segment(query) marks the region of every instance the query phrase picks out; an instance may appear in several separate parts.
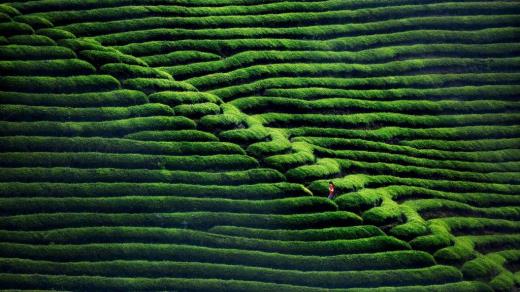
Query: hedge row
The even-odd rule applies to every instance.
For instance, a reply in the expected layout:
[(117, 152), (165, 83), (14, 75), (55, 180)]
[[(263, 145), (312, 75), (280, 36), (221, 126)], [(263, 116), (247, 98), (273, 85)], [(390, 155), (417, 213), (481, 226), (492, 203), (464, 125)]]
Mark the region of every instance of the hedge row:
[(182, 104), (174, 107), (174, 110), (177, 115), (185, 116), (189, 118), (200, 118), (207, 115), (215, 115), (221, 113), (221, 109), (219, 105), (213, 103), (207, 102), (209, 103), (186, 104)]
[(423, 114), (428, 113), (460, 113), (478, 113), (512, 111), (520, 109), (520, 105), (516, 102), (497, 100), (476, 100), (472, 101), (450, 100), (431, 101), (429, 100), (411, 100), (377, 101), (342, 98), (328, 98), (312, 101), (301, 100), (284, 97), (256, 96), (235, 99), (230, 102), (244, 112), (248, 113), (271, 112), (302, 113), (325, 113), (376, 112), (393, 112)]
[(54, 26), (54, 24), (48, 20), (46, 18), (34, 15), (18, 15), (13, 18), (14, 21), (27, 24), (33, 28), (36, 29), (46, 28), (50, 28)]
[(484, 234), (489, 232), (498, 233), (518, 233), (520, 229), (520, 224), (519, 226), (518, 221), (514, 221), (502, 219), (498, 219), (475, 217), (448, 217), (444, 218), (440, 218), (431, 220), (441, 222), (448, 227), (450, 232), (454, 235), (473, 234)]
[(161, 70), (153, 68), (136, 65), (131, 65), (123, 63), (113, 63), (109, 64), (106, 64), (100, 67), (100, 73), (111, 75), (119, 79), (138, 78), (157, 78), (162, 79), (173, 80), (171, 75)]
[[(343, 98), (369, 100), (399, 100), (403, 99), (412, 100), (431, 100), (448, 99), (471, 100), (488, 99), (497, 100), (510, 99), (514, 98), (516, 92), (520, 87), (516, 85), (488, 85), (476, 86), (466, 85), (461, 87), (433, 88), (402, 88), (381, 90), (377, 89), (356, 90), (348, 89), (338, 89), (347, 85), (341, 79), (327, 78), (306, 78), (302, 79), (281, 79), (289, 81), (286, 87), (302, 87), (300, 88), (277, 88), (284, 86), (276, 79), (269, 79), (267, 86), (276, 88), (266, 88), (265, 95), (270, 96), (283, 97), (296, 99), (311, 100), (326, 98)], [(442, 86), (442, 83), (433, 83), (433, 87)], [(428, 77), (438, 80), (439, 76), (431, 75)], [(497, 83), (492, 81), (488, 77), (488, 83)], [(482, 77), (489, 76), (488, 73), (480, 76)]]
[(364, 36), (336, 38), (332, 40), (319, 41), (281, 39), (243, 39), (221, 40), (195, 40), (163, 41), (153, 41), (114, 47), (122, 52), (136, 56), (146, 56), (160, 54), (178, 50), (200, 50), (221, 55), (229, 55), (248, 50), (282, 50), (286, 51), (311, 50), (334, 51), (359, 51), (364, 49), (409, 44), (428, 44), (451, 43), (476, 44), (505, 43), (516, 41), (517, 28), (491, 28), (482, 30), (468, 31), (428, 30), (416, 30), (403, 32), (379, 34)]
[(216, 136), (210, 133), (196, 130), (178, 130), (174, 131), (143, 131), (130, 134), (127, 135), (123, 138), (142, 141), (163, 141), (167, 142), (169, 141), (173, 142), (180, 141), (204, 142), (206, 141), (210, 142), (210, 141), (214, 142), (219, 140)]
[[(347, 159), (351, 159), (359, 161), (374, 162), (380, 162), (400, 164), (441, 169), (448, 169), (486, 173), (489, 172), (520, 172), (520, 163), (516, 162), (470, 162), (455, 160), (436, 160), (413, 157), (413, 156), (368, 151), (352, 150), (332, 150), (320, 147), (315, 147), (315, 152), (317, 156), (324, 157)], [(520, 157), (520, 149), (518, 152), (514, 150), (508, 153), (516, 153), (516, 157)], [(482, 155), (480, 152), (470, 152), (475, 154), (475, 156)], [(515, 157), (504, 157), (507, 159), (515, 160)]]
[(517, 172), (498, 172), (480, 173), (465, 171), (432, 168), (411, 166), (405, 166), (393, 163), (369, 162), (335, 159), (341, 166), (341, 167), (350, 171), (359, 171), (368, 172), (374, 174), (383, 174), (396, 175), (408, 177), (420, 177), (450, 180), (455, 181), (486, 182), (491, 183), (518, 184), (520, 180)]
[(218, 185), (230, 185), (275, 182), (285, 181), (285, 177), (277, 171), (271, 169), (259, 168), (251, 169), (243, 171), (234, 171), (214, 173), (210, 172), (170, 171), (166, 170), (129, 169), (109, 168), (104, 168), (86, 169), (63, 167), (46, 168), (34, 167), (27, 168), (22, 167), (20, 168), (1, 168), (2, 174), (0, 181), (5, 182), (13, 181), (16, 182), (67, 182), (71, 183), (94, 182), (152, 182), (175, 183)]
[(12, 22), (8, 22), (0, 23), (0, 35), (7, 37), (15, 35), (29, 35), (34, 34), (34, 30), (31, 26), (24, 23), (11, 21)]
[(11, 137), (0, 137), (0, 147), (1, 151), (20, 152), (94, 152), (117, 153), (138, 153), (149, 154), (170, 155), (235, 154), (246, 154), (238, 145), (224, 142), (169, 142), (139, 141), (127, 139), (92, 137), (73, 137), (69, 138), (63, 137), (16, 136)]
[(15, 91), (41, 93), (76, 93), (98, 91), (102, 91), (115, 90), (121, 87), (120, 83), (113, 77), (108, 75), (86, 75), (82, 76), (58, 77), (15, 76), (0, 76), (0, 90), (5, 91)]
[(316, 179), (333, 177), (341, 173), (341, 168), (340, 164), (333, 159), (324, 158), (318, 160), (315, 164), (309, 165), (305, 165), (294, 168), (287, 171), (285, 175), (290, 181), (294, 181), (302, 183), (309, 182)]
[[(45, 283), (45, 287), (51, 288), (58, 287), (62, 289), (66, 287), (72, 290), (114, 290), (118, 289), (125, 290), (131, 289), (136, 290), (171, 290), (194, 291), (212, 291), (216, 290), (231, 291), (243, 291), (245, 286), (260, 291), (294, 291), (298, 292), (325, 291), (330, 291), (330, 289), (299, 286), (250, 281), (230, 280), (204, 279), (188, 279), (166, 278), (151, 279), (143, 278), (112, 278), (80, 276), (60, 276), (29, 274), (0, 274), (0, 278), (7, 288), (13, 287), (18, 288), (22, 287), (29, 288), (42, 287), (41, 283)], [(454, 283), (414, 286), (400, 286), (395, 288), (386, 286), (379, 288), (374, 287), (368, 288), (353, 288), (345, 291), (370, 291), (383, 292), (395, 290), (409, 292), (471, 292), (477, 291), (482, 292), (489, 292), (493, 291), (490, 287), (479, 281), (459, 281)]]
[(222, 103), (218, 96), (203, 92), (182, 92), (166, 91), (150, 94), (149, 98), (151, 102), (163, 103), (172, 106), (176, 106), (182, 104), (207, 103), (205, 102), (216, 103)]
[[(341, 37), (388, 33), (407, 30), (428, 29), (472, 30), (493, 27), (515, 26), (516, 15), (498, 15), (457, 16), (416, 17), (416, 15), (408, 15), (404, 18), (395, 19), (366, 23), (356, 23), (348, 25), (334, 24), (288, 27), (266, 27), (264, 23), (259, 27), (235, 27), (223, 29), (190, 29), (175, 27), (136, 28), (129, 31), (123, 30), (119, 32), (110, 32), (95, 37), (95, 39), (106, 46), (123, 45), (131, 43), (140, 43), (149, 41), (195, 39), (240, 39), (254, 38), (258, 39), (265, 38), (306, 39), (328, 39)], [(154, 21), (155, 17), (147, 19)]]
[[(315, 229), (293, 230), (274, 230), (250, 228), (245, 227), (227, 226), (217, 226), (207, 230), (212, 233), (235, 236), (250, 238), (254, 238), (287, 241), (324, 241), (333, 240), (354, 239), (365, 238), (384, 235), (384, 233), (377, 227), (370, 225), (364, 225), (360, 226), (342, 227), (333, 228)], [(4, 238), (8, 238), (3, 235), (1, 236)]]
[(38, 29), (36, 32), (37, 34), (46, 36), (54, 40), (71, 39), (75, 39), (76, 37), (73, 33), (61, 29), (53, 28), (45, 28), (41, 29)]
[(298, 198), (292, 198), (269, 200), (233, 200), (218, 198), (200, 198), (165, 196), (126, 196), (124, 197), (96, 198), (1, 198), (0, 213), (4, 215), (13, 215), (43, 213), (76, 212), (121, 213), (188, 212), (202, 211), (269, 214), (284, 214), (318, 212), (334, 211), (338, 208), (333, 202), (322, 197), (314, 197), (310, 196)]
[(516, 113), (502, 113), (450, 115), (415, 115), (396, 113), (385, 113), (367, 113), (343, 115), (297, 114), (271, 113), (265, 113), (258, 115), (264, 125), (273, 127), (288, 128), (303, 126), (326, 127), (349, 128), (355, 127), (372, 128), (376, 128), (383, 123), (386, 126), (397, 126), (417, 128), (436, 127), (448, 127), (478, 125), (491, 125), (495, 124), (502, 125), (513, 125), (519, 120), (520, 115)]
[[(209, 91), (226, 100), (242, 96), (254, 95), (258, 92), (273, 88), (309, 87), (322, 87), (354, 89), (346, 92), (346, 97), (363, 99), (368, 98), (391, 99), (431, 99), (428, 95), (430, 91), (434, 93), (431, 98), (436, 99), (447, 98), (446, 94), (456, 98), (461, 97), (465, 99), (479, 99), (475, 95), (480, 93), (482, 87), (486, 98), (498, 96), (498, 99), (510, 99), (514, 97), (513, 91), (518, 88), (514, 84), (518, 83), (518, 74), (510, 73), (466, 73), (464, 74), (430, 74), (384, 77), (356, 78), (304, 77), (267, 78), (250, 83), (226, 87)], [(501, 97), (497, 92), (492, 93), (488, 91), (498, 85), (505, 85), (510, 84), (510, 88), (502, 87)], [(459, 86), (464, 83), (470, 89), (457, 87), (453, 88), (441, 88)], [(324, 92), (326, 97), (330, 97), (330, 92)], [(287, 97), (296, 98), (295, 94)], [(311, 96), (315, 97), (316, 89)], [(388, 91), (390, 95), (386, 97)], [(319, 88), (318, 92), (323, 90)]]
[(6, 46), (0, 46), (0, 60), (35, 60), (58, 59), (63, 59), (76, 58), (76, 54), (71, 50), (67, 48), (59, 46), (39, 46), (17, 45), (10, 45)]
[(0, 100), (2, 104), (19, 104), (37, 106), (80, 107), (118, 106), (128, 106), (147, 103), (149, 102), (148, 97), (144, 94), (142, 92), (129, 90), (113, 90), (115, 91), (82, 93), (58, 94), (42, 94), (30, 93), (8, 92), (0, 92)]
[(208, 198), (253, 199), (262, 200), (306, 196), (311, 196), (312, 194), (300, 184), (288, 183), (284, 182), (278, 183), (266, 183), (246, 185), (227, 186), (221, 185), (199, 185), (156, 183), (79, 183), (72, 184), (66, 183), (19, 183), (12, 182), (8, 183), (0, 183), (0, 197), (112, 197), (132, 195), (151, 196), (178, 196)]
[[(224, 73), (215, 73), (198, 77), (187, 79), (185, 81), (200, 89), (209, 89), (220, 88), (233, 85), (245, 83), (249, 83), (255, 80), (276, 77), (285, 77), (292, 76), (296, 77), (309, 76), (334, 76), (347, 78), (353, 78), (369, 77), (372, 81), (374, 77), (383, 76), (397, 76), (432, 72), (441, 71), (446, 74), (456, 72), (463, 70), (469, 72), (475, 71), (483, 73), (490, 72), (506, 72), (520, 68), (518, 65), (520, 58), (489, 58), (481, 59), (477, 58), (473, 59), (469, 58), (433, 58), (429, 59), (416, 59), (397, 61), (379, 64), (366, 64), (324, 63), (286, 63), (262, 65), (255, 65)], [(359, 85), (361, 81), (357, 80), (350, 83)], [(365, 87), (372, 83), (365, 81)], [(379, 87), (376, 83), (374, 87)]]
[[(157, 262), (149, 263), (143, 261), (133, 262), (126, 261), (89, 263), (88, 262), (68, 263), (45, 262), (15, 259), (1, 260), (0, 266), (12, 272), (25, 273), (50, 274), (58, 275), (63, 274), (69, 276), (88, 275), (118, 277), (149, 277), (153, 278), (162, 277), (218, 279), (232, 280), (233, 279), (305, 286), (330, 288), (396, 286), (424, 284), (435, 284), (460, 280), (460, 274), (453, 268), (446, 266), (437, 266), (419, 269), (404, 269), (380, 271), (317, 272), (309, 272), (278, 270), (263, 268), (233, 266), (218, 264), (167, 262), (161, 263)], [(127, 265), (132, 268), (122, 268)]]
[[(21, 4), (20, 2), (12, 4), (22, 9), (32, 6), (30, 12), (45, 11), (37, 14), (52, 20), (56, 24), (66, 24), (80, 22), (107, 21), (121, 19), (140, 18), (154, 16), (197, 16), (220, 15), (244, 15), (289, 12), (313, 12), (346, 9), (355, 9), (375, 7), (383, 7), (401, 5), (434, 3), (439, 1), (428, 0), (421, 2), (414, 0), (402, 0), (389, 2), (375, 1), (366, 1), (362, 2), (331, 0), (320, 3), (303, 1), (290, 3), (264, 0), (260, 2), (242, 1), (208, 2), (199, 2), (175, 1), (167, 0), (154, 2), (154, 9), (148, 8), (149, 2), (139, 2), (119, 1), (117, 5), (115, 1), (99, 3), (89, 3), (89, 5), (78, 5), (77, 3), (64, 7), (54, 1), (52, 8), (43, 7), (33, 8), (38, 4)], [(237, 5), (230, 9), (227, 5)], [(124, 9), (114, 6), (125, 6)], [(61, 11), (65, 9), (70, 11)]]
[[(114, 233), (108, 234), (111, 230), (96, 229), (90, 228), (86, 233), (84, 228), (80, 230), (80, 234), (83, 234), (87, 240), (83, 241), (74, 240), (78, 233), (74, 233), (70, 236), (65, 236), (73, 238), (73, 242), (81, 244), (88, 242), (91, 237), (97, 243), (88, 243), (91, 245), (105, 244), (107, 246), (113, 246), (124, 245), (126, 239), (139, 244), (145, 238), (145, 245), (163, 247), (169, 245), (174, 246), (180, 244), (219, 248), (274, 252), (282, 254), (311, 255), (329, 256), (351, 254), (365, 254), (369, 253), (394, 251), (411, 249), (407, 243), (386, 235), (366, 238), (346, 240), (312, 241), (313, 242), (297, 241), (282, 241), (274, 240), (254, 239), (239, 237), (219, 235), (214, 235), (201, 232), (181, 232), (183, 229), (165, 231), (158, 231), (165, 237), (159, 241), (164, 243), (150, 243), (146, 241), (147, 233), (142, 230), (143, 228), (135, 230), (131, 228), (122, 230), (114, 229)], [(426, 266), (431, 265), (433, 261), (430, 260), (418, 266)], [(95, 238), (97, 234), (100, 238)], [(58, 243), (63, 241), (58, 239)]]
[(56, 44), (53, 40), (45, 36), (41, 35), (14, 35), (16, 36), (12, 36), (7, 39), (9, 43), (9, 44), (16, 45), (40, 46), (55, 46)]
[(139, 117), (160, 116), (171, 116), (175, 113), (170, 107), (162, 104), (152, 103), (125, 107), (97, 107), (81, 108), (59, 107), (36, 106), (14, 105), (3, 105), (0, 109), (0, 116), (5, 117), (4, 120), (13, 121), (36, 121), (40, 120), (51, 121), (102, 121), (124, 119)]
[[(420, 149), (422, 148), (434, 150), (435, 149), (453, 151), (478, 151), (501, 150), (510, 148), (513, 149), (518, 147), (518, 134), (520, 127), (512, 125), (508, 126), (474, 126), (431, 128), (426, 129), (414, 128), (392, 127), (381, 127), (377, 129), (369, 130), (356, 130), (332, 128), (314, 127), (302, 127), (290, 129), (285, 129), (289, 134), (296, 137), (301, 136), (307, 136), (324, 138), (329, 137), (328, 139), (338, 138), (348, 138), (360, 141), (363, 139), (368, 140), (380, 141), (390, 143), (397, 141), (404, 146)], [(403, 141), (400, 139), (411, 139), (407, 141)], [(414, 139), (428, 139), (415, 141)], [(464, 156), (469, 153), (463, 153)]]
[[(504, 145), (509, 145), (511, 149), (507, 149), (496, 151), (479, 151), (479, 148), (470, 148), (460, 147), (456, 153), (449, 151), (430, 149), (427, 144), (424, 145), (426, 149), (414, 148), (409, 146), (392, 144), (358, 139), (332, 138), (330, 137), (296, 137), (292, 141), (300, 142), (304, 142), (337, 151), (345, 151), (354, 150), (362, 153), (367, 151), (389, 155), (398, 154), (416, 158), (418, 159), (422, 158), (440, 160), (476, 161), (489, 162), (499, 162), (516, 161), (520, 155), (520, 151), (514, 148), (518, 145), (520, 145), (518, 139), (508, 139)], [(437, 141), (440, 143), (461, 143), (465, 141)], [(505, 142), (501, 140), (494, 140), (490, 139), (489, 142), (498, 144)], [(492, 128), (490, 131), (497, 130)], [(404, 144), (409, 141), (403, 141)], [(479, 128), (474, 130), (481, 130)], [(465, 146), (463, 143), (461, 146)]]
[(0, 135), (4, 136), (13, 135), (17, 135), (40, 136), (45, 135), (68, 136), (97, 136), (112, 137), (145, 130), (161, 130), (184, 129), (191, 129), (195, 128), (195, 123), (191, 120), (185, 117), (169, 116), (156, 116), (152, 117), (141, 117), (110, 121), (94, 122), (52, 122), (48, 121), (28, 122), (0, 122)]
[(78, 53), (80, 57), (97, 66), (99, 66), (110, 63), (122, 63), (126, 64), (133, 65), (147, 66), (148, 64), (140, 59), (129, 55), (114, 51), (105, 51), (95, 50), (89, 49), (91, 50), (83, 50)]
[[(515, 195), (520, 191), (520, 186), (516, 185), (484, 182), (478, 182), (436, 179), (399, 177), (388, 175), (375, 175), (355, 174), (335, 179), (336, 190), (341, 193), (349, 192), (369, 187), (373, 188), (390, 185), (399, 185), (414, 186), (437, 190), (455, 192), (469, 192), (506, 194)], [(328, 180), (319, 180), (312, 183), (307, 187), (316, 195), (326, 196), (328, 192)]]
[(190, 91), (197, 91), (197, 89), (189, 83), (176, 81), (167, 79), (145, 78), (134, 78), (132, 79), (128, 79), (123, 82), (123, 85), (125, 88), (137, 90), (144, 92), (148, 94), (153, 93), (160, 91), (177, 91), (175, 90), (183, 91), (181, 90)]
[(52, 152), (9, 152), (5, 153), (0, 153), (0, 167), (61, 167), (98, 168), (108, 167), (136, 169), (157, 169), (182, 170), (217, 171), (249, 169), (259, 167), (258, 163), (254, 158), (243, 155), (222, 155), (202, 156), (198, 155), (190, 156), (174, 156), (154, 155), (132, 154), (117, 154), (93, 152), (62, 152), (58, 153)]
[(199, 29), (203, 28), (252, 27), (258, 26), (277, 27), (292, 27), (338, 23), (361, 23), (380, 20), (426, 15), (437, 12), (456, 14), (482, 14), (486, 15), (514, 13), (520, 10), (517, 4), (505, 2), (498, 3), (438, 3), (421, 5), (399, 6), (381, 7), (356, 10), (348, 10), (302, 13), (284, 13), (261, 15), (241, 15), (194, 17), (150, 17), (99, 22), (75, 23), (62, 26), (63, 29), (70, 31), (79, 36), (93, 36), (125, 31), (139, 30), (157, 28), (184, 28)]
[(456, 202), (450, 200), (436, 199), (420, 199), (418, 200), (411, 200), (406, 202), (405, 205), (411, 207), (422, 215), (423, 218), (427, 218), (444, 217), (451, 214), (468, 216), (473, 217), (480, 217), (501, 219), (516, 220), (520, 221), (520, 207), (513, 206), (493, 207), (487, 207), (483, 208), (479, 207), (475, 207), (464, 203)]
[[(324, 257), (318, 256), (307, 256), (232, 249), (223, 249), (184, 245), (167, 245), (172, 249), (180, 253), (170, 253), (167, 248), (162, 248), (163, 245), (143, 245), (132, 245), (133, 254), (125, 258), (129, 260), (143, 259), (156, 260), (191, 261), (228, 264), (247, 266), (255, 266), (289, 270), (301, 270), (322, 271), (333, 270), (337, 271), (360, 270), (377, 270), (407, 268), (414, 267), (414, 268), (430, 266), (434, 263), (433, 258), (425, 252), (408, 250), (377, 253), (341, 255), (333, 255)], [(90, 259), (81, 254), (81, 249), (75, 249), (76, 255), (72, 257), (64, 255), (57, 248), (52, 251), (47, 249), (46, 256), (38, 255), (33, 251), (38, 250), (37, 246), (25, 245), (3, 244), (12, 248), (22, 257), (26, 258), (60, 260), (91, 260), (95, 262), (111, 259), (101, 256), (95, 257)], [(46, 233), (30, 232), (36, 236), (45, 234), (54, 235), (62, 234), (68, 237), (65, 229)], [(117, 253), (114, 255), (116, 245), (120, 251), (122, 245), (106, 244), (112, 250), (111, 257), (118, 258)], [(147, 230), (159, 232), (156, 234), (164, 234), (161, 228), (151, 228)], [(103, 249), (103, 245), (99, 244), (90, 246), (98, 250)], [(144, 256), (134, 251), (139, 250), (149, 250)], [(154, 255), (153, 250), (159, 251), (159, 255)], [(88, 235), (81, 232), (73, 233)], [(147, 233), (153, 238), (153, 233)], [(17, 256), (15, 254), (7, 257)], [(124, 227), (131, 230), (132, 228)]]
[[(219, 60), (221, 56), (211, 53), (203, 52), (201, 51), (192, 50), (188, 51), (176, 51), (165, 54), (161, 54), (142, 57), (141, 59), (148, 64), (153, 67), (165, 66), (169, 66), (209, 61)], [(188, 66), (187, 64), (183, 66)]]
[[(192, 64), (180, 64), (180, 66), (173, 66), (172, 62), (151, 64), (151, 66), (170, 66), (161, 68), (180, 78), (186, 78), (236, 69), (257, 64), (320, 62), (374, 63), (405, 58), (417, 58), (425, 56), (423, 55), (442, 57), (454, 57), (461, 56), (467, 58), (513, 56), (520, 53), (520, 47), (514, 43), (501, 43), (499, 44), (481, 44), (477, 45), (469, 44), (417, 44), (370, 49), (355, 52), (315, 51), (246, 51), (228, 57), (222, 60), (198, 60)], [(157, 55), (142, 58), (147, 61), (149, 58), (158, 58), (166, 55)]]
[[(1, 217), (0, 225), (1, 229), (18, 231), (27, 230), (47, 230), (59, 228), (111, 226), (169, 227), (182, 228), (186, 227), (194, 229), (205, 229), (220, 225), (227, 225), (273, 229), (301, 229), (359, 225), (363, 221), (360, 217), (353, 213), (342, 211), (335, 212), (324, 212), (307, 214), (285, 215), (249, 214), (218, 212), (193, 212), (171, 213), (131, 214), (72, 213), (36, 214)], [(385, 243), (389, 240), (402, 248), (405, 243), (387, 236), (388, 239), (382, 239)]]
[(315, 157), (313, 153), (313, 148), (309, 144), (300, 142), (291, 142), (292, 149), (292, 153), (286, 154), (282, 154), (274, 155), (264, 158), (266, 165), (281, 171), (286, 171), (289, 169), (304, 165), (311, 164), (315, 163)]
[[(404, 141), (400, 142), (401, 145), (408, 146), (416, 148), (423, 148), (444, 150), (451, 151), (467, 151), (476, 149), (485, 150), (500, 150), (517, 149), (520, 145), (520, 138), (511, 138), (509, 139), (486, 139), (463, 141), (447, 141), (433, 140), (417, 139)], [(510, 130), (516, 130), (514, 127)]]
[(357, 192), (349, 193), (336, 199), (335, 202), (348, 208), (359, 211), (376, 205), (378, 200), (381, 196), (390, 196), (392, 200), (402, 202), (410, 200), (427, 199), (449, 200), (466, 204), (473, 206), (482, 207), (516, 206), (520, 205), (520, 199), (513, 195), (507, 195), (485, 192), (487, 193), (450, 192), (433, 190), (421, 187), (401, 185), (389, 185), (391, 186), (380, 187), (375, 189), (365, 188)]

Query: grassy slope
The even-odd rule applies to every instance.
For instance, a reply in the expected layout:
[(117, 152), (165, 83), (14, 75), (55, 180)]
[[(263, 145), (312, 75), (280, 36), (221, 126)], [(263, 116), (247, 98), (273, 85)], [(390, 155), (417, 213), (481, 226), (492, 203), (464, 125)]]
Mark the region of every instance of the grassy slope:
[[(0, 3), (0, 288), (15, 289), (280, 290), (295, 291), (360, 288), (412, 291), (507, 291), (519, 287), (520, 181), (520, 135), (518, 124), (520, 5), (514, 1), (419, 1), (415, 0), (325, 1), (228, 0), (210, 1), (158, 0), (153, 3), (127, 0), (93, 1), (38, 0)], [(328, 181), (334, 179), (339, 193), (333, 202), (325, 199)]]

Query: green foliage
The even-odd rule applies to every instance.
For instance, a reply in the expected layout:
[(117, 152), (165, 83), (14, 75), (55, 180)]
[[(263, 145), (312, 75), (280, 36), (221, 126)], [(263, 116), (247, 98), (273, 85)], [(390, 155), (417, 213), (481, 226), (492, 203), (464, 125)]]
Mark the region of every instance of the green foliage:
[[(101, 151), (111, 153), (135, 153), (169, 155), (234, 154), (246, 154), (238, 145), (222, 142), (169, 142), (139, 141), (127, 139), (94, 137), (52, 137), (30, 136), (14, 136), (12, 137), (0, 137), (0, 149), (4, 151), (17, 152), (97, 152)], [(185, 121), (189, 124), (192, 124), (185, 117), (173, 117), (166, 120), (175, 121)]]
[(56, 28), (43, 28), (37, 30), (36, 33), (42, 35), (46, 36), (54, 40), (71, 39), (75, 39), (76, 37), (74, 34), (68, 31)]
[(58, 46), (39, 46), (17, 45), (10, 45), (6, 46), (0, 46), (0, 60), (35, 60), (58, 59), (66, 59), (75, 58), (76, 54), (71, 50), (67, 48)]
[(58, 153), (46, 152), (32, 152), (28, 153), (20, 152), (11, 152), (9, 153), (0, 153), (0, 166), (5, 167), (63, 167), (96, 168), (111, 167), (137, 169), (138, 168), (151, 169), (185, 170), (216, 171), (249, 169), (258, 167), (258, 162), (254, 159), (248, 156), (242, 155), (220, 155), (204, 156), (200, 155), (188, 156), (175, 156), (155, 155), (133, 154), (117, 154), (86, 152), (62, 152)]
[[(76, 59), (66, 59), (64, 60), (50, 60), (12, 61), (0, 61), (0, 72), (4, 75), (14, 75), (31, 76), (30, 78), (40, 75), (43, 76), (66, 76), (95, 74), (96, 70), (90, 63)], [(20, 82), (17, 80), (12, 80), (13, 83)], [(9, 82), (8, 78), (5, 82)], [(11, 90), (15, 88), (10, 87)]]
[(92, 136), (111, 137), (146, 130), (195, 129), (195, 123), (191, 120), (185, 117), (169, 116), (152, 116), (150, 117), (140, 117), (117, 120), (96, 122), (56, 122), (48, 121), (26, 122), (6, 122), (0, 121), (0, 133), (2, 136), (15, 135), (40, 136), (52, 135), (59, 136)]
[(209, 102), (207, 103), (187, 104), (183, 104), (175, 106), (174, 109), (177, 115), (185, 116), (191, 118), (200, 118), (207, 115), (215, 115), (220, 113), (221, 109), (219, 105)]
[[(110, 63), (121, 63), (133, 65), (148, 66), (145, 62), (138, 58), (128, 55), (117, 52), (96, 50), (84, 50), (79, 52), (79, 56), (84, 59), (95, 65), (100, 66)], [(150, 69), (151, 71), (155, 72), (154, 70)]]
[(35, 29), (50, 28), (54, 26), (50, 21), (44, 18), (39, 16), (29, 15), (20, 15), (14, 17), (13, 20), (21, 23), (25, 23), (29, 25), (33, 28)]
[(173, 80), (173, 78), (167, 73), (163, 71), (153, 68), (136, 65), (130, 65), (123, 63), (114, 63), (110, 64), (106, 64), (100, 67), (100, 72), (114, 76), (120, 79), (137, 78), (155, 78)]
[(109, 90), (114, 90), (119, 89), (121, 85), (114, 77), (107, 75), (87, 75), (83, 76), (79, 75), (78, 76), (62, 77), (46, 77), (24, 76), (0, 76), (0, 90), (5, 91), (16, 91), (42, 93), (76, 93)]
[(196, 88), (189, 84), (190, 83), (176, 81), (167, 79), (147, 78), (135, 78), (131, 79), (128, 79), (123, 82), (123, 87), (130, 89), (139, 90), (148, 94), (157, 92), (158, 91), (173, 91), (177, 90), (196, 91)]
[(15, 104), (37, 106), (75, 107), (117, 106), (128, 106), (148, 103), (148, 97), (144, 94), (142, 92), (129, 90), (112, 90), (114, 91), (82, 93), (55, 94), (43, 93), (31, 93), (9, 92), (0, 92), (0, 101), (4, 104)]
[[(46, 213), (73, 212), (125, 213), (129, 212), (136, 213), (186, 212), (204, 211), (209, 212), (225, 212), (267, 214), (286, 214), (333, 211), (337, 209), (335, 204), (324, 198), (313, 197), (289, 198), (270, 200), (233, 200), (217, 198), (199, 198), (164, 196), (127, 196), (123, 197), (103, 198), (1, 198), (0, 210), (4, 215)], [(208, 244), (218, 239), (200, 238)], [(244, 240), (246, 243), (253, 240)], [(359, 244), (357, 249), (362, 249)], [(328, 252), (334, 252), (331, 248)], [(273, 246), (280, 245), (272, 243)], [(356, 241), (350, 244), (355, 245)], [(119, 236), (120, 240), (124, 238)]]
[(251, 199), (264, 200), (290, 197), (311, 196), (312, 194), (300, 184), (281, 182), (231, 186), (217, 185), (202, 185), (155, 183), (134, 183), (128, 182), (106, 183), (78, 183), (74, 184), (66, 183), (21, 183), (12, 182), (8, 183), (0, 183), (0, 197), (32, 197), (100, 197), (123, 196), (131, 194), (137, 194), (145, 196), (180, 196), (208, 198)]
[(16, 35), (8, 38), (8, 41), (10, 44), (17, 45), (42, 46), (53, 46), (57, 44), (50, 38), (42, 35)]
[(200, 142), (207, 141), (218, 141), (219, 139), (214, 135), (210, 133), (201, 131), (193, 130), (178, 130), (174, 131), (144, 131), (128, 134), (124, 138), (143, 141), (191, 141), (195, 142), (200, 141)]
[(217, 96), (203, 92), (188, 92), (176, 91), (164, 91), (149, 95), (150, 101), (155, 102), (161, 103), (169, 105), (173, 107), (182, 104), (211, 103), (220, 103), (221, 101)]
[(173, 110), (169, 107), (165, 105), (153, 103), (124, 107), (103, 107), (81, 108), (55, 107), (35, 106), (13, 105), (3, 105), (0, 109), (0, 115), (7, 117), (6, 119), (10, 121), (36, 121), (40, 120), (53, 121), (98, 121), (124, 119), (139, 117), (160, 116), (170, 116), (174, 114)]
[[(182, 228), (183, 225), (198, 229), (205, 229), (220, 225), (229, 225), (269, 229), (283, 228), (288, 229), (301, 229), (359, 225), (363, 221), (360, 217), (352, 213), (335, 211), (305, 214), (278, 215), (217, 212), (191, 212), (169, 213), (126, 213), (114, 214), (92, 213), (72, 213), (36, 214), (1, 217), (0, 227), (5, 230), (46, 230), (54, 228), (59, 228), (109, 226), (137, 226), (150, 227), (154, 226)], [(366, 246), (366, 242), (360, 242), (350, 248), (355, 249), (361, 248), (366, 251), (382, 250), (391, 247), (395, 250), (409, 249), (409, 244), (388, 236), (381, 236), (373, 240), (373, 245)], [(334, 247), (333, 241), (330, 246), (334, 253), (341, 254), (341, 250)], [(312, 244), (308, 246), (308, 250), (312, 251)], [(297, 248), (287, 244), (287, 248)], [(270, 242), (267, 247), (271, 246)]]
[(319, 159), (315, 164), (311, 165), (305, 165), (294, 168), (287, 171), (286, 175), (289, 180), (300, 182), (308, 182), (316, 179), (333, 177), (337, 175), (341, 172), (341, 166), (333, 159)]
[[(221, 57), (215, 54), (198, 51), (175, 51), (170, 53), (157, 55), (147, 56), (140, 58), (151, 66), (155, 67), (162, 66), (168, 66), (198, 62), (217, 60)], [(170, 70), (166, 70), (166, 68), (161, 68), (167, 72)], [(173, 72), (170, 72), (171, 75)]]
[(0, 23), (0, 35), (8, 37), (8, 36), (19, 35), (29, 35), (34, 33), (34, 31), (32, 27), (31, 26), (24, 23), (17, 22), (11, 21), (13, 22), (8, 22)]

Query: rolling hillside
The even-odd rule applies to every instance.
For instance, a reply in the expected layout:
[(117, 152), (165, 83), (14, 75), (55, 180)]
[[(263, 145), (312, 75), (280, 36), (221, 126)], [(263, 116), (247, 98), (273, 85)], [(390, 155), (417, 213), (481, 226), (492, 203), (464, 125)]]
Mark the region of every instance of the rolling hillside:
[[(0, 1), (0, 289), (28, 290), (329, 291), (517, 291), (520, 287), (520, 34), (520, 1), (370, 0), (39, 0), (35, 1)], [(328, 181), (335, 182), (337, 197), (328, 200)]]

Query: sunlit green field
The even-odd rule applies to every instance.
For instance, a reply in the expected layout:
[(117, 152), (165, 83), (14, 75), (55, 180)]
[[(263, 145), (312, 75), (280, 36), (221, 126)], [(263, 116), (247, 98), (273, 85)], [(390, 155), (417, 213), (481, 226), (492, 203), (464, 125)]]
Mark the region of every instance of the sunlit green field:
[[(368, 0), (22, 0), (0, 3), (0, 289), (28, 290), (297, 291), (518, 291), (520, 283), (520, 1)], [(327, 198), (329, 180), (337, 186), (334, 200)]]

